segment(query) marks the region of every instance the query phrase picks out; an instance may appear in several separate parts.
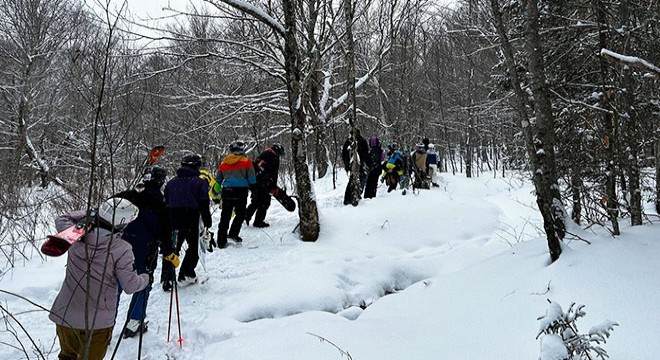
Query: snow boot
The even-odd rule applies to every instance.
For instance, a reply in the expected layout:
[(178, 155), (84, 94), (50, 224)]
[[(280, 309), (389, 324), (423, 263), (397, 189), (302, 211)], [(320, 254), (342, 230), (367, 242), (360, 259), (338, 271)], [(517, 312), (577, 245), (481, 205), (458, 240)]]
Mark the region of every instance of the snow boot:
[(122, 335), (124, 339), (125, 338), (131, 338), (141, 333), (144, 333), (148, 331), (148, 321), (144, 321), (141, 325), (140, 320), (130, 319)]
[(270, 225), (270, 224), (265, 222), (261, 222), (259, 223), (253, 223), (253, 227), (259, 228), (263, 228), (271, 226)]

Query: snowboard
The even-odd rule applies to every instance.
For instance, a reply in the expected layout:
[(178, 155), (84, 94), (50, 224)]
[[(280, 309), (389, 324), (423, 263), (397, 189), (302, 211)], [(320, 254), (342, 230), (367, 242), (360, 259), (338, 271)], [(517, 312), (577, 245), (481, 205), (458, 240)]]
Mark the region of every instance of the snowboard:
[(77, 224), (70, 227), (54, 235), (48, 235), (46, 241), (42, 244), (41, 251), (44, 254), (48, 256), (57, 257), (62, 255), (67, 252), (70, 247), (84, 236), (89, 229), (89, 225), (87, 221), (82, 221)]
[(292, 212), (296, 210), (296, 204), (292, 197), (287, 194), (285, 190), (279, 187), (277, 187), (270, 192), (273, 196), (287, 211)]

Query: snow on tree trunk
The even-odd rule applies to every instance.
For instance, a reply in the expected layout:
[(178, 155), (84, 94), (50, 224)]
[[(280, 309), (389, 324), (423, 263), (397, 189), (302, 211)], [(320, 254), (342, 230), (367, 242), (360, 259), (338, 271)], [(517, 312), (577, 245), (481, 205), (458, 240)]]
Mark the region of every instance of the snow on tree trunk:
[[(514, 105), (520, 117), (527, 152), (531, 162), (538, 207), (543, 217), (550, 256), (552, 261), (557, 260), (561, 253), (560, 241), (565, 235), (564, 212), (559, 193), (554, 165), (554, 128), (552, 115), (549, 100), (545, 89), (540, 38), (538, 34), (538, 9), (535, 1), (529, 3), (528, 7), (533, 7), (528, 14), (528, 36), (526, 43), (528, 50), (528, 57), (533, 78), (532, 83), (534, 87), (534, 97), (537, 102), (535, 108), (537, 112), (536, 126), (531, 126), (528, 110), (528, 97), (520, 86), (521, 82), (518, 75), (514, 58), (513, 48), (509, 41), (504, 25), (498, 0), (490, 0), (498, 32), (511, 82), (515, 95)], [(550, 149), (546, 155), (545, 148)]]
[(303, 241), (317, 241), (320, 231), (318, 210), (307, 163), (307, 153), (304, 130), (306, 123), (306, 118), (301, 101), (301, 74), (297, 40), (296, 35), (297, 28), (296, 23), (296, 8), (293, 0), (282, 0), (285, 24), (285, 45), (284, 54), (289, 108), (291, 116), (291, 128), (292, 132), (291, 143), (298, 198), (298, 206), (300, 222), (300, 233)]
[(542, 38), (539, 33), (539, 12), (537, 0), (531, 0), (527, 2), (526, 15), (525, 47), (529, 64), (530, 77), (534, 102), (535, 124), (534, 145), (535, 149), (534, 154), (530, 154), (535, 163), (534, 180), (537, 192), (537, 203), (544, 220), (544, 224), (551, 260), (554, 261), (558, 259), (562, 251), (560, 241), (565, 235), (565, 214), (557, 181), (557, 173), (555, 163), (555, 155), (554, 148), (556, 143), (555, 134), (554, 119), (546, 81), (543, 54)]

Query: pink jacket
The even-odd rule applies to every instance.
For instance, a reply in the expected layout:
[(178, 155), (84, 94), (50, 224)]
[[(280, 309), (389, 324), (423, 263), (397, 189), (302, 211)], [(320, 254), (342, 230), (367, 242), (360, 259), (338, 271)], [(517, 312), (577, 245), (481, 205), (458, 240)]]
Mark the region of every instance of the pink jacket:
[[(149, 276), (145, 274), (137, 275), (134, 269), (134, 258), (131, 245), (120, 238), (120, 234), (112, 235), (110, 231), (99, 228), (95, 228), (82, 239), (72, 245), (68, 252), (66, 274), (62, 287), (53, 304), (49, 318), (57, 324), (76, 329), (102, 329), (114, 326), (117, 308), (117, 280), (126, 293), (130, 294), (145, 289), (149, 282)], [(85, 216), (85, 211), (75, 211), (56, 218), (56, 229), (61, 231), (73, 225)]]

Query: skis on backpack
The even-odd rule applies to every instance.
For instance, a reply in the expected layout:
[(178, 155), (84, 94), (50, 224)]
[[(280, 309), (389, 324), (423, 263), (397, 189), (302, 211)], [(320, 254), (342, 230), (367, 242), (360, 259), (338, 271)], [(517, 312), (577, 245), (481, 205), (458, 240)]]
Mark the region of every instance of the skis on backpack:
[[(48, 235), (46, 241), (42, 244), (41, 251), (44, 255), (55, 257), (60, 256), (67, 252), (70, 247), (76, 242), (80, 240), (89, 230), (96, 217), (96, 210), (94, 209), (80, 222), (54, 235)], [(164, 152), (164, 146), (157, 146), (152, 148), (136, 173), (135, 178), (131, 181), (129, 189), (135, 188), (142, 179), (146, 167), (155, 163)]]
[(273, 196), (287, 211), (292, 212), (296, 209), (296, 204), (292, 197), (288, 195), (284, 189), (277, 187), (270, 191)]

